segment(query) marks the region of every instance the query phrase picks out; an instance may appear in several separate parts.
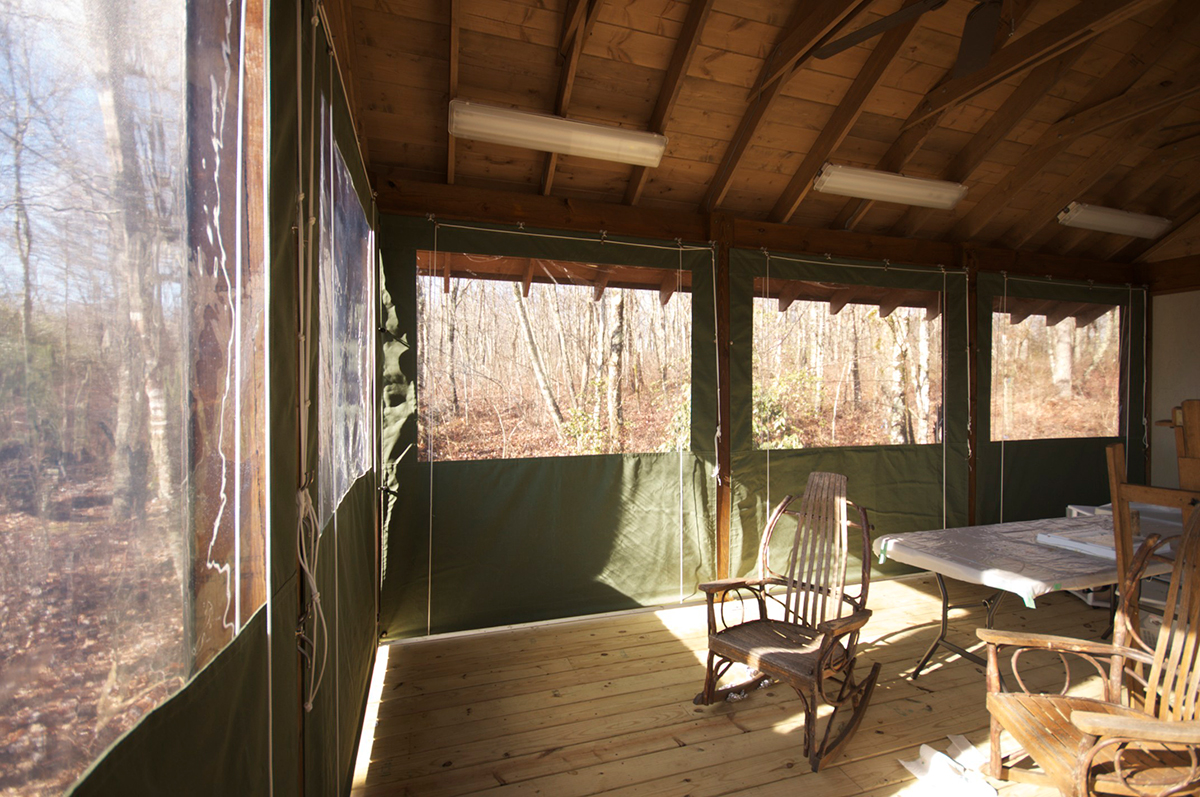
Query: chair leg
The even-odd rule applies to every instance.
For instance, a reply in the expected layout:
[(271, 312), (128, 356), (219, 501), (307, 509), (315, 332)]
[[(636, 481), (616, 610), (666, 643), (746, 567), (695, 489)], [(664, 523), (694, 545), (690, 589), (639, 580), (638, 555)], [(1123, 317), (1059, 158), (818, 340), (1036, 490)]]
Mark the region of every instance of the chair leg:
[(710, 650), (708, 654), (706, 675), (703, 690), (694, 697), (693, 702), (696, 705), (711, 705), (714, 701), (715, 685), (717, 681), (718, 677), (715, 670), (715, 653)]
[(694, 705), (707, 705), (727, 699), (729, 695), (741, 692), (746, 692), (769, 680), (770, 676), (760, 673), (756, 674), (741, 682), (719, 689), (715, 687), (734, 662), (718, 656), (710, 651), (704, 689), (693, 698)]
[[(849, 668), (830, 716), (827, 721), (820, 745), (809, 747), (807, 751), (812, 769), (815, 772), (838, 756), (857, 730), (869, 704), (880, 669), (880, 664), (876, 663), (872, 667), (866, 679), (856, 685), (853, 678), (853, 665)], [(848, 704), (853, 712), (845, 724), (832, 739), (830, 737), (840, 710)], [(815, 740), (815, 726), (810, 738), (807, 727), (809, 722), (815, 723), (815, 700), (813, 710), (810, 715), (806, 705), (806, 746), (810, 744), (809, 738)]]

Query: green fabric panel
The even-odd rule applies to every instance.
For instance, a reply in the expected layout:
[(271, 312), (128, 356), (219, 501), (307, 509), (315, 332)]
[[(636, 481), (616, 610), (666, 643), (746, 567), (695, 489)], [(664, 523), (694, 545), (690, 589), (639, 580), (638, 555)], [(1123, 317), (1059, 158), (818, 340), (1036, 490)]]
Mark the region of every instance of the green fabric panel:
[(238, 636), (181, 690), (145, 717), (101, 756), (68, 793), (75, 795), (140, 795), (163, 794), (204, 797), (216, 794), (266, 794), (268, 789), (268, 735), (269, 731), (266, 614), (261, 608)]
[(272, 597), (271, 671), (272, 749), (273, 776), (276, 795), (293, 795), (300, 793), (300, 741), (301, 713), (297, 646), (294, 632), (299, 611), (299, 574), (295, 572)]
[[(786, 451), (745, 451), (734, 454), (732, 463), (737, 477), (732, 488), (736, 519), (743, 532), (736, 547), (731, 539), (731, 572), (737, 575), (756, 574), (761, 535), (771, 510), (788, 494), (803, 493), (810, 471), (836, 472), (848, 475), (848, 498), (867, 510), (873, 538), (886, 534), (942, 528), (942, 448), (934, 445), (830, 448)], [(889, 576), (912, 572), (911, 568), (890, 561), (882, 565), (874, 561), (874, 576)], [(847, 571), (849, 579), (857, 579), (861, 553), (857, 533), (852, 530), (852, 557)], [(772, 561), (780, 565), (786, 561), (788, 540), (773, 541)], [(947, 526), (966, 525), (965, 512), (947, 517)]]
[(297, 255), (295, 229), (298, 211), (296, 59), (296, 7), (289, 3), (275, 3), (270, 6), (269, 80), (270, 158), (267, 178), (269, 255), (267, 336), (269, 343), (269, 407), (271, 478), (269, 506), (273, 535), (269, 568), (273, 595), (296, 573), (296, 534), (280, 530), (294, 530), (297, 524), (295, 486), (300, 483), (297, 468), (297, 334)]
[[(703, 465), (689, 453), (629, 456), (597, 456), (498, 461), (438, 463), (433, 464), (433, 550), (430, 630), (435, 633), (571, 616), (679, 601), (681, 584), (685, 598), (695, 598), (695, 586), (712, 572), (713, 530), (703, 517), (707, 479)], [(420, 608), (394, 617), (385, 634), (390, 638), (426, 633), (425, 594), (413, 588), (409, 595)], [(429, 464), (422, 464), (419, 491), (429, 494)], [(427, 517), (414, 524), (416, 533), (428, 533)], [(425, 588), (422, 571), (415, 580)]]
[[(1064, 515), (1067, 504), (1099, 504), (1109, 502), (1105, 446), (1123, 438), (1127, 448), (1127, 468), (1130, 481), (1145, 482), (1145, 441), (1148, 430), (1144, 404), (1145, 364), (1145, 292), (1142, 288), (1010, 278), (1006, 281), (1002, 274), (980, 273), (977, 287), (978, 311), (978, 461), (976, 522), (981, 524)], [(993, 297), (1002, 295), (1111, 304), (1121, 306), (1122, 363), (1121, 416), (1122, 436), (1118, 438), (1073, 438), (992, 442), (990, 424), (992, 325)], [(1126, 349), (1129, 353), (1129, 364), (1126, 368)]]
[(337, 570), (338, 660), (335, 671), (339, 700), (339, 729), (338, 771), (342, 780), (338, 793), (349, 794), (356, 744), (362, 729), (362, 712), (368, 692), (373, 658), (377, 647), (374, 586), (375, 582), (374, 524), (376, 492), (376, 479), (373, 471), (356, 481), (337, 511)]
[[(383, 216), (380, 223), (382, 322), (382, 477), (386, 491), (384, 522), (386, 567), (381, 605), (381, 624), (389, 638), (583, 614), (679, 599), (680, 586), (680, 456), (676, 454), (576, 457), (476, 462), (443, 462), (432, 465), (433, 515), (429, 512), (430, 466), (416, 462), (416, 250), (434, 248), (434, 225), (430, 220)], [(436, 249), (675, 269), (680, 265), (680, 249), (663, 242), (633, 241), (653, 246), (623, 246), (615, 239), (576, 240), (568, 234), (520, 235), (507, 228), (462, 229), (448, 223), (437, 229)], [(711, 575), (714, 534), (710, 464), (683, 453), (684, 594)], [(694, 392), (701, 383), (695, 374), (711, 373), (712, 350), (711, 249), (682, 252), (683, 266), (693, 270), (693, 358)], [(692, 437), (711, 450), (715, 411), (706, 414), (693, 394)]]
[[(759, 541), (770, 510), (787, 494), (803, 491), (809, 471), (843, 472), (849, 479), (849, 498), (867, 508), (875, 537), (892, 533), (966, 525), (968, 519), (969, 425), (967, 334), (967, 283), (965, 274), (917, 267), (832, 259), (797, 263), (784, 254), (768, 256), (761, 251), (734, 250), (730, 254), (731, 373), (733, 498), (736, 509), (731, 520), (731, 570), (742, 576), (756, 571)], [(768, 276), (772, 278), (797, 279), (853, 285), (868, 285), (945, 292), (942, 320), (943, 352), (947, 360), (943, 400), (945, 445), (852, 447), (769, 451), (755, 449), (753, 439), (753, 392), (752, 371), (754, 278)], [(874, 566), (877, 576), (911, 572), (910, 568), (891, 562)], [(850, 569), (857, 573), (858, 559)]]

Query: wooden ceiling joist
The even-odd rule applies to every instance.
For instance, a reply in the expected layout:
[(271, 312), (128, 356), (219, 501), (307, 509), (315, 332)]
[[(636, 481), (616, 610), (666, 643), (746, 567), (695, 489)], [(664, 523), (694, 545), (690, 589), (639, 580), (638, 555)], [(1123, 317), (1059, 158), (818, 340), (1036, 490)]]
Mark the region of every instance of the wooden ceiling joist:
[(837, 315), (848, 304), (855, 300), (858, 295), (858, 288), (851, 286), (837, 290), (829, 299), (829, 311), (830, 315)]
[(1050, 21), (1021, 37), (997, 53), (984, 68), (971, 74), (951, 80), (931, 91), (920, 103), (903, 125), (908, 128), (957, 106), (1000, 83), (1099, 35), (1105, 31), (1163, 1), (1159, 0), (1090, 0), (1072, 7)]
[[(946, 81), (930, 91), (904, 123), (903, 131), (877, 166), (881, 171), (900, 172), (923, 145), (947, 112), (1013, 76), (1071, 51), (1122, 21), (1163, 0), (1096, 0), (1073, 7), (995, 53), (985, 67), (969, 75)], [(832, 225), (834, 229), (853, 230), (874, 203), (869, 201), (852, 200), (845, 204)]]
[(1135, 262), (1141, 263), (1156, 260), (1161, 252), (1169, 252), (1171, 247), (1180, 240), (1196, 234), (1200, 229), (1200, 195), (1197, 195), (1171, 213), (1172, 225), (1168, 232), (1157, 240), (1152, 242), (1137, 240), (1122, 250), (1122, 254), (1131, 254), (1136, 253)]
[[(715, 0), (694, 0), (691, 4), (665, 76), (648, 127), (651, 132), (664, 134), (678, 99), (686, 76), (696, 52), (704, 25), (708, 18)], [(650, 168), (636, 165), (632, 170), (624, 199), (625, 204), (635, 205), (640, 199), (648, 179)]]
[[(563, 60), (560, 70), (555, 105), (555, 115), (565, 117), (569, 107), (581, 55), (585, 44), (599, 16), (599, 10), (604, 0), (570, 0), (563, 22), (563, 27), (560, 43), (560, 55)], [(546, 153), (541, 192), (548, 197), (552, 190), (558, 162), (558, 153)]]
[[(1143, 34), (1133, 48), (1096, 82), (1081, 101), (1063, 118), (1068, 119), (1121, 97), (1157, 62), (1176, 28), (1191, 21), (1200, 9), (1200, 5), (1185, 1), (1177, 3)], [(1069, 125), (1064, 128), (1044, 132), (1013, 168), (957, 222), (950, 234), (952, 238), (962, 240), (974, 237), (1033, 180), (1041, 174), (1047, 165), (1078, 139), (1077, 131)]]
[(525, 271), (521, 281), (522, 285), (522, 295), (527, 298), (529, 294), (535, 267), (535, 261), (530, 259), (525, 269)]
[[(831, 32), (866, 6), (860, 0), (830, 0), (822, 3), (801, 3), (799, 16), (776, 43), (781, 48), (785, 42), (794, 42), (791, 46), (799, 48), (801, 55), (795, 59), (790, 72), (785, 76), (773, 81), (761, 91), (754, 93), (750, 103), (740, 122), (709, 186), (702, 204), (705, 211), (713, 211), (719, 207), (728, 192), (733, 175), (763, 122), (791, 76), (811, 55), (811, 51)], [(769, 68), (764, 64), (764, 72)]]
[(1054, 327), (1066, 319), (1075, 315), (1085, 307), (1085, 303), (1080, 303), (1060, 302), (1057, 307), (1050, 309), (1046, 314), (1046, 320), (1045, 322), (1047, 327)]
[[(938, 178), (955, 182), (965, 182), (1013, 129), (1045, 95), (1080, 59), (1087, 50), (1088, 44), (1084, 42), (1061, 55), (1036, 67), (1006, 99), (1001, 106), (958, 153)], [(937, 211), (933, 209), (913, 207), (909, 209), (891, 231), (892, 235), (909, 236), (920, 230)]]
[[(801, 165), (778, 199), (771, 214), (771, 220), (780, 224), (789, 221), (812, 187), (813, 181), (823, 165), (842, 143), (859, 117), (870, 95), (916, 25), (918, 20), (914, 19), (884, 33), (830, 118), (824, 125)], [(906, 0), (904, 8), (911, 6), (920, 0)]]
[(778, 309), (780, 313), (786, 312), (789, 308), (800, 295), (803, 285), (800, 281), (791, 280), (786, 282), (779, 293), (778, 302)]
[[(754, 90), (754, 94), (760, 94), (774, 83), (786, 77), (813, 48), (809, 31), (798, 25), (786, 36), (773, 47), (760, 74)], [(851, 21), (874, 0), (855, 0), (856, 4), (850, 6), (823, 36), (826, 41), (842, 33)], [(914, 2), (906, 2), (905, 6), (912, 5)]]
[(598, 302), (602, 300), (604, 292), (609, 282), (611, 274), (611, 269), (605, 268), (600, 268), (597, 273), (594, 283), (593, 301)]
[(669, 272), (664, 276), (660, 285), (659, 292), (660, 305), (664, 307), (667, 306), (680, 284), (680, 275), (676, 272)]
[[(460, 34), (459, 11), (462, 0), (449, 0), (449, 76), (448, 97), (452, 102), (458, 95), (460, 40)], [(447, 132), (447, 159), (446, 180), (447, 184), (454, 184), (456, 175), (456, 138)]]

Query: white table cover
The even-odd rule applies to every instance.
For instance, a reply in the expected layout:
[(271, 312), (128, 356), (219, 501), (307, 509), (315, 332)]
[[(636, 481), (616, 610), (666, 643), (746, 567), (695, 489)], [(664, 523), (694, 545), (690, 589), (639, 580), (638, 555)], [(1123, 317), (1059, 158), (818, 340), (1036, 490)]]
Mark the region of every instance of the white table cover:
[[(1098, 515), (1088, 517), (1054, 518), (889, 535), (877, 538), (872, 546), (882, 563), (889, 559), (967, 582), (979, 584), (1017, 594), (1029, 608), (1034, 608), (1036, 597), (1055, 591), (1093, 588), (1116, 583), (1118, 576), (1115, 561), (1035, 542), (1039, 533), (1085, 530), (1112, 535), (1112, 515)], [(1159, 564), (1147, 569), (1147, 576), (1169, 571), (1169, 565)]]

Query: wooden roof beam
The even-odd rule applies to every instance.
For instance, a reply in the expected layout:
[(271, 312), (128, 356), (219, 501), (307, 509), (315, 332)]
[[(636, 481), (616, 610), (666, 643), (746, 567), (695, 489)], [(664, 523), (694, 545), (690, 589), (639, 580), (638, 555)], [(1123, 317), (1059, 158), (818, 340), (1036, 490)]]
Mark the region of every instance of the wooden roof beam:
[(934, 116), (938, 116), (1015, 75), (1034, 67), (1094, 37), (1157, 4), (1163, 0), (1090, 0), (1076, 5), (1000, 50), (984, 68), (968, 75), (948, 81), (927, 94), (903, 125), (906, 129)]
[[(460, 44), (460, 30), (459, 13), (461, 5), (461, 0), (449, 0), (449, 85), (448, 98), (452, 101), (457, 98), (458, 92)], [(448, 150), (447, 155), (447, 184), (454, 185), (456, 168), (456, 137), (447, 133)]]
[(894, 289), (887, 292), (885, 296), (879, 303), (879, 314), (881, 319), (888, 317), (905, 304), (912, 299), (913, 295), (912, 291)]
[(790, 280), (784, 282), (783, 287), (781, 288), (778, 300), (778, 309), (780, 313), (785, 313), (799, 296), (803, 285), (798, 281)]
[(1057, 213), (1072, 201), (1081, 197), (1119, 162), (1123, 154), (1135, 147), (1147, 136), (1153, 132), (1161, 118), (1161, 113), (1151, 112), (1127, 124), (1090, 157), (1074, 169), (1072, 173), (1047, 193), (1041, 196), (1025, 215), (1004, 237), (1005, 244), (1017, 249), (1034, 240), (1041, 241), (1053, 234), (1059, 227), (1056, 220)]
[(839, 314), (844, 307), (858, 296), (858, 290), (854, 287), (847, 287), (838, 290), (829, 298), (829, 312), (831, 316)]
[[(796, 27), (773, 47), (760, 74), (753, 93), (760, 94), (775, 82), (786, 77), (806, 55), (812, 48), (807, 32), (800, 27)], [(822, 37), (827, 41), (842, 33), (852, 19), (873, 0), (858, 0), (856, 8), (852, 8)], [(914, 2), (906, 2), (904, 6), (912, 5)]]
[[(820, 133), (798, 169), (778, 199), (771, 214), (771, 220), (781, 224), (789, 221), (812, 188), (813, 181), (821, 167), (844, 140), (859, 117), (868, 98), (916, 25), (918, 20), (914, 19), (884, 33), (830, 118), (823, 126)], [(906, 0), (904, 7), (913, 5), (920, 0)]]
[(1168, 232), (1154, 242), (1136, 240), (1121, 250), (1122, 255), (1133, 255), (1134, 262), (1142, 263), (1152, 262), (1156, 255), (1166, 249), (1180, 239), (1194, 234), (1200, 227), (1200, 195), (1195, 195), (1169, 216), (1173, 219), (1172, 225)]
[(1055, 327), (1067, 318), (1072, 317), (1088, 306), (1087, 304), (1075, 302), (1059, 302), (1056, 306), (1049, 310), (1046, 315), (1046, 327)]
[[(652, 132), (663, 134), (679, 96), (682, 86), (699, 44), (701, 31), (711, 12), (714, 0), (693, 0), (674, 50), (648, 128)], [(633, 205), (639, 201), (651, 170), (645, 166), (634, 166), (626, 190), (624, 200), (626, 204)]]
[[(1009, 133), (1066, 73), (1071, 69), (1087, 50), (1086, 43), (1077, 46), (1065, 53), (1036, 67), (1007, 98), (983, 126), (958, 153), (941, 175), (940, 179), (963, 183), (1006, 137)], [(894, 235), (911, 236), (921, 229), (939, 211), (929, 208), (912, 207), (908, 210), (889, 233)]]
[(789, 73), (754, 94), (724, 154), (702, 202), (702, 209), (710, 212), (718, 208), (728, 192), (733, 175), (771, 108), (790, 79), (811, 55), (811, 51), (832, 31), (867, 6), (862, 0), (829, 0), (821, 3), (799, 3), (799, 16), (779, 40), (778, 44), (794, 40), (800, 43), (803, 54), (794, 61)]
[[(1183, 0), (1167, 10), (1152, 27), (1148, 29), (1129, 52), (1101, 78), (1095, 82), (1087, 94), (1064, 119), (1120, 97), (1154, 65), (1174, 36), (1177, 28), (1188, 23), (1200, 13), (1200, 4)], [(951, 232), (950, 237), (962, 240), (973, 238), (1022, 190), (1056, 157), (1068, 148), (1077, 138), (1074, 130), (1069, 128), (1051, 134), (1047, 130), (1012, 170), (1002, 179), (961, 218)]]
[(660, 285), (659, 294), (660, 305), (664, 307), (668, 304), (671, 298), (679, 286), (680, 281), (678, 273), (672, 271), (667, 273), (663, 278)]
[(535, 262), (531, 257), (528, 262), (521, 280), (522, 288), (522, 295), (527, 298), (529, 294), (535, 267)]
[(1014, 302), (1012, 297), (1009, 297), (1008, 312), (1010, 325), (1019, 325), (1029, 318), (1036, 315), (1044, 315), (1056, 303), (1051, 300), (1040, 301), (1025, 299)]
[(925, 305), (926, 312), (925, 319), (928, 323), (935, 320), (941, 315), (942, 297), (942, 292), (935, 292), (933, 298)]
[(607, 268), (598, 268), (596, 277), (593, 283), (594, 288), (593, 301), (597, 302), (601, 301), (605, 290), (611, 277), (611, 269)]
[[(558, 88), (556, 96), (555, 114), (565, 117), (569, 107), (579, 61), (584, 46), (598, 18), (600, 7), (605, 0), (572, 0), (564, 17), (560, 51), (564, 60), (560, 71)], [(550, 196), (557, 167), (558, 153), (547, 153), (540, 192), (546, 196)]]
[(1076, 327), (1080, 328), (1088, 326), (1100, 318), (1114, 309), (1114, 305), (1094, 304), (1086, 304), (1078, 311), (1073, 314), (1075, 318)]
[[(1015, 75), (1055, 58), (1090, 40), (1104, 31), (1163, 0), (1094, 0), (1073, 7), (997, 52), (984, 68), (969, 75), (949, 80), (930, 91), (904, 123), (902, 132), (877, 167), (882, 171), (899, 172), (920, 148), (948, 111)], [(870, 201), (851, 200), (845, 204), (832, 225), (833, 229), (852, 230), (874, 204)]]

